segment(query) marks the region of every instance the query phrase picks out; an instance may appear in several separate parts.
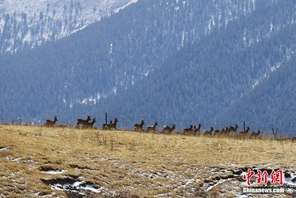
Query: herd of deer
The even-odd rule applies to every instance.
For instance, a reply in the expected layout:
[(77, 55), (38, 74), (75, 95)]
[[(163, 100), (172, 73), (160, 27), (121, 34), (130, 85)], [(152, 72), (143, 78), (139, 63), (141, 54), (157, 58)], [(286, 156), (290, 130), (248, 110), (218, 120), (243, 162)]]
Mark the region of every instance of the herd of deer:
[[(259, 132), (253, 132), (249, 133), (250, 129), (248, 126), (245, 131), (237, 132), (238, 128), (239, 128), (237, 124), (233, 127), (234, 126), (228, 126), (224, 129), (220, 130), (218, 129), (214, 130), (212, 126), (210, 130), (207, 130), (202, 133), (201, 130), (201, 124), (198, 124), (197, 128), (196, 126), (191, 124), (189, 128), (185, 128), (181, 133), (181, 134), (186, 135), (201, 136), (199, 135), (208, 136), (226, 137), (233, 136), (231, 137), (250, 138), (258, 138), (260, 134), (260, 130), (257, 131)], [(96, 117), (95, 117), (91, 120), (91, 116), (87, 116), (87, 120), (81, 119), (77, 119), (76, 122), (76, 127), (78, 128), (87, 129), (91, 129), (96, 121)], [(115, 118), (114, 123), (112, 120), (108, 123), (102, 125), (102, 130), (108, 130), (117, 129), (116, 126), (118, 122), (118, 118)], [(165, 125), (162, 130), (161, 132), (163, 133), (170, 134), (176, 129), (176, 125), (174, 124), (173, 123), (172, 127)], [(139, 132), (140, 132), (144, 131), (143, 129), (144, 124), (145, 126), (145, 121), (141, 119), (141, 123), (137, 124), (134, 124), (134, 131)], [(58, 120), (56, 115), (53, 121), (51, 120), (46, 120), (44, 126), (51, 127), (53, 127)], [(156, 121), (153, 126), (148, 126), (145, 131), (146, 131), (147, 132), (157, 132), (156, 127), (158, 126), (158, 122)]]
[[(76, 127), (79, 128), (80, 126), (84, 129), (88, 129), (93, 128), (93, 126), (96, 121), (96, 117), (93, 118), (91, 122), (91, 118), (89, 115), (86, 120), (81, 119), (77, 119), (76, 122)], [(56, 117), (55, 115), (54, 120), (46, 120), (44, 126), (50, 127), (54, 127), (57, 121), (58, 121), (57, 116)]]
[(190, 135), (201, 136), (199, 135), (207, 136), (226, 137), (230, 137), (249, 138), (258, 138), (260, 134), (260, 130), (257, 131), (259, 132), (253, 132), (249, 133), (250, 129), (248, 126), (246, 129), (246, 130), (238, 132), (237, 133), (238, 127), (237, 123), (235, 127), (231, 126), (227, 126), (225, 130), (224, 127), (222, 130), (216, 129), (215, 131), (213, 127), (210, 128), (210, 130), (207, 130), (202, 133), (200, 129), (201, 129), (201, 124), (198, 124), (198, 127), (192, 125), (188, 128), (183, 129), (183, 133), (182, 134), (186, 135)]

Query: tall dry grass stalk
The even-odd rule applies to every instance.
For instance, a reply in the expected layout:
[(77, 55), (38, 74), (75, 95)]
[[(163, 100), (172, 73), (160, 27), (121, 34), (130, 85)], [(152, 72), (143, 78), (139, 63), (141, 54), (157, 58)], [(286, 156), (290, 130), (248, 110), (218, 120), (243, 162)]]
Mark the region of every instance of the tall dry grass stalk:
[[(50, 179), (71, 177), (91, 183), (97, 188), (115, 195), (128, 197), (137, 196), (142, 197), (191, 196), (198, 196), (203, 194), (215, 196), (221, 193), (226, 197), (233, 195), (231, 191), (223, 192), (221, 185), (214, 186), (211, 191), (207, 191), (207, 186), (219, 179), (231, 174), (231, 170), (250, 167), (267, 168), (293, 169), (296, 159), (295, 154), (296, 144), (288, 141), (277, 141), (270, 139), (250, 139), (244, 140), (229, 138), (198, 137), (175, 135), (165, 135), (153, 133), (142, 133), (127, 131), (115, 131), (83, 130), (72, 128), (47, 128), (39, 126), (20, 126), (0, 125), (0, 196), (19, 196), (26, 197), (47, 195), (52, 196), (66, 196), (63, 191), (52, 190), (50, 186), (42, 182), (42, 179)], [(45, 170), (62, 170), (66, 171), (59, 174), (47, 174)], [(237, 183), (225, 182), (229, 185), (237, 185), (238, 192), (240, 188), (239, 177)]]

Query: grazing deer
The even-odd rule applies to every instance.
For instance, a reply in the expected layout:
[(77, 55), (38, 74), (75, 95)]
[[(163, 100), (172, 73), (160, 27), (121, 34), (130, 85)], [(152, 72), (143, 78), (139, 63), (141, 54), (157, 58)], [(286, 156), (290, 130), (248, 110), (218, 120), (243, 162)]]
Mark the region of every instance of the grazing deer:
[(96, 117), (94, 117), (92, 121), (93, 122), (86, 123), (88, 124), (83, 124), (83, 129), (88, 129), (93, 128), (93, 126), (96, 121)]
[(197, 129), (195, 125), (193, 129), (195, 135), (200, 135), (201, 124), (198, 124), (198, 125)]
[[(108, 125), (107, 123), (104, 124), (102, 124), (102, 130), (107, 130), (108, 128), (107, 124)], [(114, 121), (110, 120), (109, 124), (112, 124), (113, 122)]]
[(214, 131), (214, 135), (212, 136), (218, 136), (219, 137), (223, 136), (227, 136), (227, 130), (224, 129), (224, 128), (221, 130), (217, 129)]
[(227, 125), (226, 129), (223, 129), (219, 135), (219, 137), (229, 137), (231, 132), (231, 131)]
[(170, 133), (175, 129), (176, 125), (177, 124), (173, 124), (172, 127), (170, 127), (166, 125), (164, 125), (162, 132), (168, 132), (168, 134), (172, 134)]
[(258, 137), (260, 134), (260, 130), (258, 130), (257, 134), (256, 132), (252, 132), (250, 135), (250, 138), (258, 138)]
[(76, 121), (76, 125), (77, 129), (81, 124), (83, 128), (85, 124), (86, 125), (87, 125), (91, 119), (91, 117), (92, 116), (88, 115), (86, 120), (82, 119), (77, 119)]
[(103, 124), (102, 127), (103, 130), (110, 130), (114, 128), (114, 129), (118, 129), (116, 127), (118, 120), (119, 119), (115, 118), (115, 119), (113, 124), (112, 119), (109, 124)]
[(143, 121), (142, 119), (140, 124), (135, 124), (134, 127), (134, 131), (140, 132), (144, 129), (142, 129), (145, 124), (144, 119)]
[(149, 126), (146, 128), (146, 132), (153, 131), (151, 132), (155, 132), (156, 126), (158, 126), (158, 122), (156, 121), (153, 126)]
[(220, 131), (221, 130), (217, 129), (214, 131), (214, 136), (219, 135)]
[(204, 132), (204, 136), (212, 136), (212, 133), (214, 129), (215, 128), (211, 127), (210, 131), (206, 131)]
[(248, 136), (248, 134), (250, 129), (251, 128), (247, 127), (246, 131), (243, 131), (239, 132), (239, 137), (243, 138), (247, 138)]
[(58, 121), (57, 116), (55, 116), (53, 121), (48, 119), (48, 121), (47, 119), (44, 125), (45, 126), (50, 127), (54, 127), (55, 123)]
[(193, 132), (193, 126), (191, 123), (190, 128), (187, 128), (183, 129), (183, 134), (185, 135), (189, 135), (193, 134), (194, 130)]

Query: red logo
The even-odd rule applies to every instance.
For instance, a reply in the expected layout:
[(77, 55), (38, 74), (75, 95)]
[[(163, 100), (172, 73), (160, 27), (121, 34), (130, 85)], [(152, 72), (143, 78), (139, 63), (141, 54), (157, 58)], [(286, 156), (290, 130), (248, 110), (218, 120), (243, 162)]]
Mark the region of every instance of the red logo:
[(255, 171), (248, 169), (247, 173), (242, 176), (242, 179), (246, 181), (247, 185), (250, 186), (251, 184), (251, 179), (254, 175), (255, 176), (257, 177), (256, 182), (258, 184), (262, 183), (267, 184), (268, 182), (268, 176), (270, 176), (270, 180), (271, 184), (273, 184), (277, 183), (281, 185), (283, 185), (284, 178), (283, 176), (283, 172), (282, 170), (272, 171), (270, 175), (268, 175), (268, 173), (266, 170), (262, 172), (261, 170), (257, 170), (257, 175), (255, 175)]
[(249, 168), (247, 174), (243, 175), (243, 179), (246, 180), (248, 186), (252, 185), (251, 184), (250, 181), (252, 177), (255, 173), (255, 172), (250, 169)]
[(271, 176), (270, 174), (271, 179), (271, 183), (273, 184), (276, 183), (280, 183), (278, 184), (283, 185), (283, 171), (281, 170), (277, 170), (279, 171), (272, 171)]
[(262, 170), (258, 170), (257, 173), (257, 177), (256, 182), (259, 184), (262, 182), (266, 184), (267, 184), (268, 180), (268, 174), (266, 170), (262, 172), (260, 171)]

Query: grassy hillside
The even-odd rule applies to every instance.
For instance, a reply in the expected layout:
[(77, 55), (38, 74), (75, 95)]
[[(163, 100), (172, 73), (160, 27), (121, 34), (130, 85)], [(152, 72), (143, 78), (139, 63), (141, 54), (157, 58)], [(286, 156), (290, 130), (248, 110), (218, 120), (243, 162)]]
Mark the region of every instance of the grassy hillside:
[[(295, 174), (294, 163), (296, 159), (295, 154), (296, 144), (289, 141), (276, 141), (269, 138), (248, 140), (207, 137), (199, 137), (183, 136), (175, 134), (168, 135), (151, 133), (141, 133), (126, 131), (81, 130), (73, 128), (47, 128), (39, 126), (26, 126), (0, 125), (0, 162), (1, 166), (0, 177), (0, 196), (11, 197), (17, 196), (28, 197), (65, 197), (70, 195), (95, 197), (182, 197), (234, 197), (242, 194), (242, 187), (246, 186), (241, 176), (248, 168), (265, 169), (282, 169), (288, 174)], [(284, 195), (274, 195), (278, 197), (284, 197)]]

